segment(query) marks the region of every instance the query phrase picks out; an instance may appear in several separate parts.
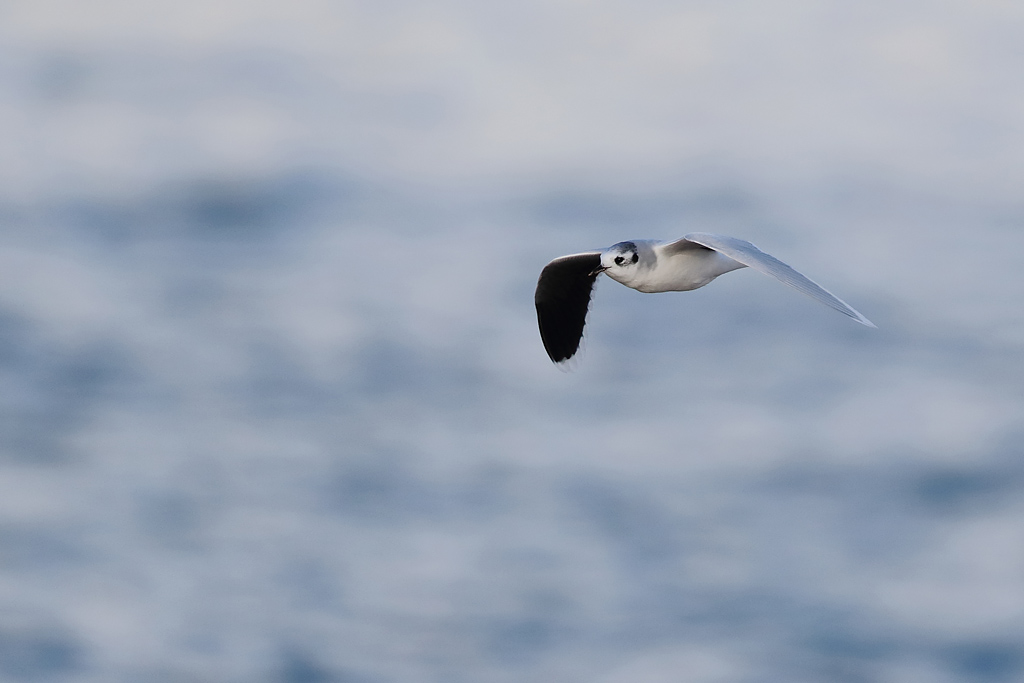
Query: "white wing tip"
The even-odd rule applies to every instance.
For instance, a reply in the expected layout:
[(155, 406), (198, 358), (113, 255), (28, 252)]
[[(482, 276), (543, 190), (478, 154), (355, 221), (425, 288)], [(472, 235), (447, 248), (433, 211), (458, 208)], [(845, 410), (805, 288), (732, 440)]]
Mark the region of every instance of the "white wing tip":
[(849, 307), (850, 315), (854, 320), (870, 328), (877, 329), (877, 325), (876, 325), (860, 313), (851, 307)]

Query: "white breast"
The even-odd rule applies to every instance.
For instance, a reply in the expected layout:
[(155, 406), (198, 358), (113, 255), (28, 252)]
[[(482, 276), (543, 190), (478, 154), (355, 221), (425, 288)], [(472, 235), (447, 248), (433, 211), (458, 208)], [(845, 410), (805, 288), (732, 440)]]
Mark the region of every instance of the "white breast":
[(639, 291), (650, 293), (672, 291), (687, 291), (699, 288), (709, 283), (717, 277), (730, 271), (745, 267), (744, 265), (716, 251), (704, 249), (692, 249), (669, 255), (660, 254), (654, 251), (653, 265), (638, 270), (631, 282), (620, 282)]

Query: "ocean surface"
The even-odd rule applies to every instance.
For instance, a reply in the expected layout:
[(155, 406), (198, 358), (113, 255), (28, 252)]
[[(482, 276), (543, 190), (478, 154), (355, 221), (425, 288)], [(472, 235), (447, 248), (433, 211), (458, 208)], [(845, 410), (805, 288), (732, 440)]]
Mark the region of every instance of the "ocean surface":
[[(0, 16), (0, 680), (81, 683), (501, 683), (1021, 682), (1024, 678), (1024, 35), (1024, 6), (1009, 2), (642, 2), (560, 0), (503, 5), (454, 0), (433, 2), (7, 0)], [(747, 268), (695, 292), (647, 295), (599, 281), (582, 358), (564, 373), (546, 359), (531, 302), (538, 272), (551, 258), (632, 238), (674, 239), (694, 230), (744, 237), (822, 283), (879, 325), (869, 330)]]

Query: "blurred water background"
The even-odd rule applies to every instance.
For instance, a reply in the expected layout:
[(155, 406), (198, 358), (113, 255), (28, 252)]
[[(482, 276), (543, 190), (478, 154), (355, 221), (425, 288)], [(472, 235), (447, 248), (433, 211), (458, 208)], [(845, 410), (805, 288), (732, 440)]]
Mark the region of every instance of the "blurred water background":
[[(398, 682), (1024, 681), (1024, 4), (997, 0), (822, 2), (551, 0), (547, 2), (232, 0), (166, 2), (10, 0), (0, 3), (0, 673), (2, 681), (355, 683)], [(870, 331), (748, 269), (694, 293), (650, 296), (600, 281), (584, 358), (574, 373), (560, 373), (544, 356), (531, 302), (538, 271), (550, 258), (631, 238), (675, 238), (694, 230), (747, 238), (834, 290), (880, 326)]]

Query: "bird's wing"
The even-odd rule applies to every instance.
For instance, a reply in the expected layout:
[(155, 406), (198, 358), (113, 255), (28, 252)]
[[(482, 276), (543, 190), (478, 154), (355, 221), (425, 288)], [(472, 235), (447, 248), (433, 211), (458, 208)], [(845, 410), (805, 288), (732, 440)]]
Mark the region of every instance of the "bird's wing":
[(601, 264), (601, 252), (594, 251), (560, 257), (547, 264), (542, 271), (536, 288), (535, 301), (541, 337), (546, 351), (553, 362), (560, 363), (569, 359), (578, 351), (583, 333), (592, 292), (598, 274), (592, 274)]
[(684, 250), (691, 247), (686, 243), (699, 245), (716, 251), (743, 264), (775, 278), (805, 294), (869, 327), (877, 327), (852, 307), (822, 287), (783, 262), (770, 255), (765, 253), (749, 242), (737, 238), (705, 233), (691, 233), (680, 239), (663, 247), (670, 252)]

